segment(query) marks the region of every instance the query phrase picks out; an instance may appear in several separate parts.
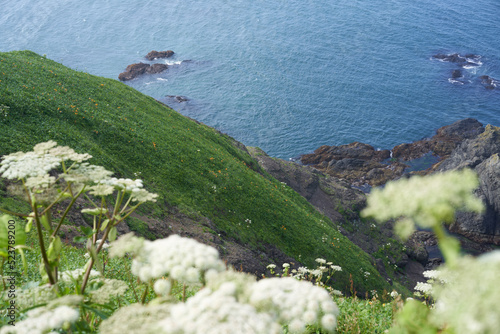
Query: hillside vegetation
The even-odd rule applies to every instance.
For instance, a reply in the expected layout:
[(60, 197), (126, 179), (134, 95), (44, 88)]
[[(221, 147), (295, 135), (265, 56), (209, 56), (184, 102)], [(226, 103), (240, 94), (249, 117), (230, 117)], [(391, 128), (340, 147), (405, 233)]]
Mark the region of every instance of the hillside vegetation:
[[(145, 188), (160, 195), (158, 203), (145, 205), (140, 214), (162, 220), (176, 210), (192, 215), (205, 217), (211, 220), (216, 228), (206, 233), (220, 234), (227, 240), (234, 240), (264, 252), (266, 244), (274, 245), (289, 256), (311, 268), (316, 266), (315, 259), (321, 257), (342, 267), (343, 271), (335, 274), (335, 287), (345, 292), (350, 289), (350, 274), (356, 291), (392, 289), (373, 266), (369, 256), (343, 236), (332, 222), (313, 208), (304, 198), (266, 173), (235, 140), (209, 127), (183, 116), (155, 100), (117, 81), (72, 70), (60, 64), (29, 51), (0, 53), (0, 155), (21, 151), (30, 151), (35, 144), (53, 139), (61, 145), (67, 145), (79, 152), (93, 155), (91, 162), (116, 172), (115, 177), (142, 178)], [(17, 205), (14, 200), (3, 195), (0, 205), (6, 207)]]

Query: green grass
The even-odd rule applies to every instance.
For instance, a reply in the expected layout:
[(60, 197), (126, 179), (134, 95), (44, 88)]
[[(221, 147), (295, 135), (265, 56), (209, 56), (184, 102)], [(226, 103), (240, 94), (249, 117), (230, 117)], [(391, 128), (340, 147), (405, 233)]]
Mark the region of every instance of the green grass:
[[(341, 266), (344, 271), (337, 274), (336, 288), (345, 291), (349, 286), (349, 274), (352, 274), (355, 286), (358, 291), (391, 289), (371, 264), (369, 256), (339, 233), (333, 223), (314, 209), (305, 199), (261, 170), (256, 162), (244, 151), (236, 147), (233, 139), (209, 127), (189, 119), (153, 99), (117, 81), (72, 70), (60, 64), (29, 51), (0, 53), (0, 104), (9, 107), (7, 116), (0, 115), (0, 155), (21, 151), (30, 151), (35, 144), (52, 139), (81, 153), (87, 152), (94, 156), (90, 163), (103, 166), (115, 172), (117, 177), (142, 178), (147, 189), (160, 195), (158, 202), (144, 207), (140, 213), (161, 218), (169, 215), (169, 209), (175, 208), (209, 218), (217, 225), (218, 233), (263, 250), (266, 243), (275, 245), (285, 253), (310, 267), (315, 267), (315, 258), (321, 257)], [(242, 228), (246, 219), (252, 220), (251, 226)], [(366, 278), (363, 272), (371, 272)]]

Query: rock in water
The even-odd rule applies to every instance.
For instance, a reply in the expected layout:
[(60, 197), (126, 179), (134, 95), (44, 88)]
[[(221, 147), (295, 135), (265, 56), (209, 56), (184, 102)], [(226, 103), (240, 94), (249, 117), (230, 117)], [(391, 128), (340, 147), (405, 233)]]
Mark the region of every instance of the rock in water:
[(128, 65), (125, 71), (119, 74), (118, 78), (122, 81), (125, 81), (133, 79), (138, 76), (145, 73), (147, 68), (151, 66), (149, 64), (141, 63), (136, 63), (134, 64)]
[(142, 74), (146, 73), (153, 74), (159, 73), (167, 69), (168, 66), (165, 64), (155, 64), (151, 65), (143, 63), (137, 63), (128, 65), (125, 71), (119, 74), (118, 78), (122, 81), (126, 81), (131, 80)]
[(170, 50), (164, 51), (157, 51), (153, 50), (146, 55), (146, 59), (151, 61), (156, 59), (163, 58), (168, 58), (174, 55), (174, 51)]

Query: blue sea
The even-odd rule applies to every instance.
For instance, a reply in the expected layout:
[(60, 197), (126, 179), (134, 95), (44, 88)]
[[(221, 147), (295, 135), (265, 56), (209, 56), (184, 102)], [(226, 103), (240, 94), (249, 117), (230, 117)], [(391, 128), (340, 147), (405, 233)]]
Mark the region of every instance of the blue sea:
[[(249, 146), (258, 146), (273, 156), (287, 159), (312, 151), (322, 145), (339, 145), (359, 140), (381, 149), (431, 136), (437, 128), (463, 118), (473, 117), (486, 124), (500, 125), (500, 88), (486, 89), (479, 78), (485, 75), (500, 81), (500, 0), (333, 0), (329, 1), (291, 0), (213, 0), (209, 1), (191, 0), (85, 0), (26, 0), (12, 1), (0, 0), (0, 51), (31, 49), (71, 68), (114, 79), (130, 64), (142, 61), (150, 50), (174, 50), (176, 57), (156, 61), (171, 64), (166, 72), (129, 81), (128, 85), (165, 103), (182, 113), (230, 135)], [(434, 59), (433, 54), (477, 55), (471, 59), (475, 63), (460, 67), (455, 63)], [(177, 102), (168, 95), (180, 95), (189, 98), (187, 102)], [(462, 76), (453, 80), (452, 73), (458, 69)]]

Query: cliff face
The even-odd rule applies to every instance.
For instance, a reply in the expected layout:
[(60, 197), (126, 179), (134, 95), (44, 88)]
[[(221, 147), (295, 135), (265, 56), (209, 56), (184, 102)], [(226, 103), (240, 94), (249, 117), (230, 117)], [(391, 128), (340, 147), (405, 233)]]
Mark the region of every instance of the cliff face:
[(338, 146), (322, 146), (313, 153), (302, 156), (301, 161), (314, 167), (330, 175), (346, 179), (349, 183), (355, 186), (376, 186), (381, 185), (389, 181), (415, 174), (425, 175), (431, 173), (466, 168), (470, 168), (476, 171), (480, 180), (480, 185), (475, 194), (484, 201), (486, 209), (482, 215), (458, 212), (456, 220), (450, 227), (450, 231), (464, 236), (479, 245), (466, 243), (477, 251), (481, 252), (489, 249), (491, 244), (500, 245), (500, 128), (490, 125), (484, 126), (475, 119), (468, 118), (438, 129), (433, 137), (410, 143), (401, 144), (390, 150), (377, 151), (371, 146), (360, 143)]
[(500, 160), (499, 156), (500, 150), (500, 128), (491, 125), (487, 125), (484, 132), (475, 138), (463, 141), (453, 152), (449, 158), (438, 165), (435, 169), (437, 171), (444, 171), (465, 168), (471, 168), (475, 170), (479, 176), (480, 184), (479, 188), (475, 192), (478, 197), (482, 199), (486, 207), (484, 214), (458, 213), (455, 223), (450, 226), (450, 230), (465, 236), (470, 239), (482, 244), (491, 244), (500, 245)]

